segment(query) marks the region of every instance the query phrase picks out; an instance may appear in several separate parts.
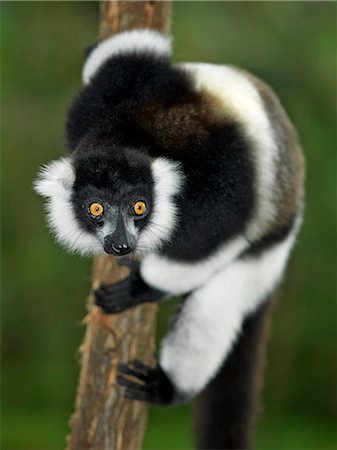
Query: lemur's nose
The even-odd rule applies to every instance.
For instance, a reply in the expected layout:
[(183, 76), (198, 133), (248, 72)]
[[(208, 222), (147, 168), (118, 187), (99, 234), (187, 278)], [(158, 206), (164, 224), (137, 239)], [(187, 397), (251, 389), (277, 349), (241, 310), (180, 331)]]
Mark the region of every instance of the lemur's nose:
[(104, 249), (107, 253), (116, 255), (117, 256), (122, 256), (127, 254), (131, 252), (132, 250), (132, 246), (125, 242), (121, 243), (116, 241), (111, 238), (111, 235), (104, 237)]
[(112, 244), (112, 248), (116, 253), (120, 255), (124, 255), (130, 253), (131, 249), (131, 247), (127, 244)]

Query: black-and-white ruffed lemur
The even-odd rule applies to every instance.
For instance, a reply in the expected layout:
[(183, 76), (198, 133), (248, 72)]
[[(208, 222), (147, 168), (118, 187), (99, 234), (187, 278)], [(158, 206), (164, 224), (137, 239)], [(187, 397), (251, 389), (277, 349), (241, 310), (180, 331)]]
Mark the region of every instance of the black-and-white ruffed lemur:
[(186, 401), (202, 391), (209, 384), (213, 388), (204, 404), (214, 410), (203, 421), (205, 433), (200, 432), (200, 446), (208, 448), (246, 448), (249, 444), (249, 423), (253, 411), (254, 368), (266, 302), (280, 281), (301, 222), (303, 198), (303, 157), (294, 129), (273, 91), (261, 81), (245, 71), (232, 66), (197, 63), (170, 64), (171, 45), (168, 37), (150, 30), (137, 30), (118, 34), (96, 45), (87, 56), (83, 71), (84, 86), (70, 108), (66, 126), (69, 155), (51, 163), (43, 168), (35, 185), (38, 193), (47, 198), (49, 224), (58, 241), (69, 250), (89, 255), (105, 252), (114, 256), (139, 255), (140, 263), (126, 280), (112, 286), (102, 286), (95, 294), (97, 304), (107, 313), (116, 313), (145, 302), (158, 301), (179, 294), (183, 296), (182, 304), (162, 344), (157, 366), (151, 369), (138, 361), (120, 367), (118, 380), (128, 398), (164, 404)]

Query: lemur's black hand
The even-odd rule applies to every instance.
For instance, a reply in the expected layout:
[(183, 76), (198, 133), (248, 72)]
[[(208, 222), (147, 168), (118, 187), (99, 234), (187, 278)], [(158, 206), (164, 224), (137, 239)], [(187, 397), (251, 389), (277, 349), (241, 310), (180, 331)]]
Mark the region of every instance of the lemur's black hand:
[[(154, 368), (145, 365), (138, 360), (129, 362), (129, 364), (119, 364), (119, 374), (117, 380), (121, 386), (125, 387), (124, 396), (129, 399), (145, 401), (150, 403), (161, 404), (169, 404), (174, 402), (175, 392), (173, 385), (159, 365), (159, 364)], [(131, 381), (131, 379), (135, 379), (138, 381)]]
[(130, 275), (125, 279), (115, 284), (109, 285), (102, 285), (94, 292), (95, 298), (95, 304), (102, 308), (105, 313), (118, 313), (145, 302), (153, 302), (162, 299), (166, 294), (162, 291), (152, 288), (145, 283), (140, 276), (139, 263), (135, 261), (124, 258), (119, 261), (119, 264), (128, 266), (131, 270)]

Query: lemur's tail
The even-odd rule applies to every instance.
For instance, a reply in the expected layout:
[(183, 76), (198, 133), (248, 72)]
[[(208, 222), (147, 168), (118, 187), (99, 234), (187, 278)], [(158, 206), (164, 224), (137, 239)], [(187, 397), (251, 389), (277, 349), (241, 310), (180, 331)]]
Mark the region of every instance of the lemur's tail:
[(237, 449), (244, 450), (253, 448), (255, 421), (260, 409), (259, 397), (265, 358), (265, 343), (267, 338), (273, 301), (268, 301), (256, 312), (245, 321), (240, 337), (226, 362), (217, 376), (210, 384), (203, 394), (198, 405), (196, 428), (197, 445), (198, 449)]

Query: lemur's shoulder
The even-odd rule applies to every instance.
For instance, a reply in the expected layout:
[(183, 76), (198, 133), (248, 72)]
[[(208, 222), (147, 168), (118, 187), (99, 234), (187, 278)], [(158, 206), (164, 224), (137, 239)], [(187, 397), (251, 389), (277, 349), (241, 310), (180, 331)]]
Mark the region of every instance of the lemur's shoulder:
[(253, 163), (255, 196), (257, 200), (253, 217), (247, 229), (247, 237), (251, 242), (255, 242), (254, 249), (259, 250), (282, 240), (290, 231), (302, 213), (304, 200), (304, 161), (303, 154), (296, 131), (278, 97), (269, 85), (251, 73), (239, 67), (228, 65), (219, 65), (200, 63), (183, 63), (176, 66), (188, 74), (195, 90), (200, 94), (206, 106), (208, 117), (212, 117), (214, 121), (220, 121), (224, 124), (232, 122), (237, 124), (242, 134), (246, 139), (247, 155)]

